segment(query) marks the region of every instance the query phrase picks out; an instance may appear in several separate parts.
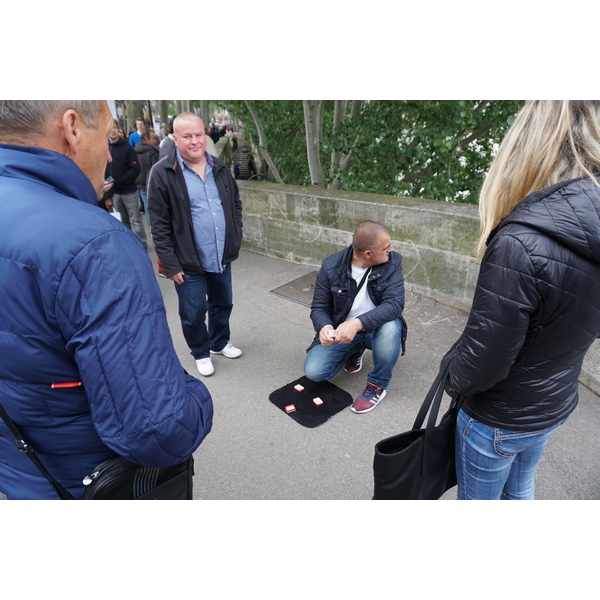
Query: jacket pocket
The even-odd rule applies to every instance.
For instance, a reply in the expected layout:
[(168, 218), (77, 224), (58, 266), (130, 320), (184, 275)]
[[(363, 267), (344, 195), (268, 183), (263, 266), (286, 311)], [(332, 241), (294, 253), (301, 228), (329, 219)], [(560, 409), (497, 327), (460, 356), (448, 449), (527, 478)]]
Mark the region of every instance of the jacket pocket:
[(333, 302), (333, 310), (334, 316), (345, 312), (345, 308), (347, 304), (350, 297), (349, 290), (344, 288), (338, 287), (330, 287), (331, 295)]

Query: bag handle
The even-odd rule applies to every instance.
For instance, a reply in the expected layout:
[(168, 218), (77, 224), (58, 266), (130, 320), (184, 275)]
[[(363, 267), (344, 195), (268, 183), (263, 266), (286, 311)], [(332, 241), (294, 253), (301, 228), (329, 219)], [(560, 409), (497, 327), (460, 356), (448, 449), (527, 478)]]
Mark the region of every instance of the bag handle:
[[(458, 345), (450, 350), (444, 357), (440, 366), (440, 369), (420, 409), (412, 429), (421, 429), (427, 413), (429, 410), (429, 415), (425, 431), (424, 438), (423, 451), (421, 461), (421, 472), (424, 477), (426, 474), (425, 466), (426, 464), (425, 455), (427, 447), (427, 442), (433, 434), (439, 411), (449, 373), (450, 364), (458, 352)], [(448, 410), (450, 412), (459, 408), (464, 398), (463, 396), (456, 396), (452, 401)]]
[(0, 416), (15, 438), (17, 448), (28, 456), (49, 482), (55, 490), (61, 499), (72, 500), (76, 500), (50, 473), (34, 451), (33, 447), (26, 443), (22, 435), (1, 404), (0, 405)]
[(434, 427), (429, 425), (433, 417), (433, 424), (436, 420), (448, 375), (450, 364), (458, 352), (458, 348), (452, 348), (444, 357), (440, 366), (440, 369), (418, 413), (414, 423), (412, 429), (421, 429), (428, 412), (433, 402), (433, 407), (427, 425), (428, 432)]

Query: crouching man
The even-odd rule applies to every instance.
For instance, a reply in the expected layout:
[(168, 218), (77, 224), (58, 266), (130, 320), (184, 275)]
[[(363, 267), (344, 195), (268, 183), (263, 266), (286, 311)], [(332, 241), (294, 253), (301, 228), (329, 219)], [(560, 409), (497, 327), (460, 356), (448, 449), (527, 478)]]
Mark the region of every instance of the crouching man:
[(317, 277), (310, 316), (317, 333), (304, 363), (304, 374), (311, 380), (318, 381), (332, 379), (343, 367), (347, 373), (357, 373), (361, 368), (365, 349), (372, 350), (373, 369), (368, 373), (366, 389), (355, 400), (351, 408), (356, 413), (370, 412), (386, 394), (395, 365), (401, 353), (404, 354), (407, 326), (402, 314), (404, 306), (404, 284), (401, 255), (393, 251), (389, 232), (383, 225), (369, 220), (359, 224), (354, 233), (351, 246), (324, 259)]

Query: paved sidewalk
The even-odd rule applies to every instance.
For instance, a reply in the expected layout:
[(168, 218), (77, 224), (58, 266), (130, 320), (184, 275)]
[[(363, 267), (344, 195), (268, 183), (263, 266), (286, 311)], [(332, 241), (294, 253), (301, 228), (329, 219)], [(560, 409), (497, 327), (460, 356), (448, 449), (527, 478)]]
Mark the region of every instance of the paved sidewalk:
[[(313, 337), (308, 307), (269, 292), (317, 269), (313, 266), (300, 265), (244, 251), (233, 265), (234, 302), (231, 342), (245, 352), (239, 359), (231, 360), (221, 356), (213, 357), (216, 374), (207, 378), (200, 377), (181, 333), (174, 283), (158, 277), (165, 302), (175, 346), (185, 368), (203, 380), (213, 396), (215, 411), (213, 430), (196, 452), (195, 499), (347, 499), (362, 500), (371, 499), (373, 492), (372, 462), (375, 442), (389, 436), (409, 429), (436, 373), (441, 357), (462, 332), (467, 314), (415, 294), (407, 294), (405, 317), (409, 326), (406, 354), (398, 362), (386, 397), (370, 414), (358, 415), (346, 408), (321, 426), (311, 429), (299, 425), (271, 403), (268, 398), (271, 392), (301, 376), (305, 352)], [(600, 462), (597, 433), (600, 429), (600, 404), (598, 396), (581, 385), (579, 406), (568, 422), (554, 433), (538, 469), (537, 499), (600, 499)], [(356, 397), (363, 389), (372, 354), (367, 350), (362, 370), (356, 374), (339, 373), (332, 381)], [(445, 494), (444, 499), (456, 499), (456, 489)]]

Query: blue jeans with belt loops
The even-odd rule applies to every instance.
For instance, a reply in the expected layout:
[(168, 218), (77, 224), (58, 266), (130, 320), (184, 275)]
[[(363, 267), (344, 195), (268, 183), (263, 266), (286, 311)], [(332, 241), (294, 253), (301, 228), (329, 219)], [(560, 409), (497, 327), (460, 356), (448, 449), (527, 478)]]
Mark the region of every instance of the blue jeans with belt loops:
[(461, 409), (458, 414), (456, 430), (456, 467), (458, 483), (458, 500), (534, 500), (534, 482), (537, 465), (548, 442), (551, 432), (568, 419), (546, 429), (529, 432), (512, 431), (491, 427), (472, 418)]
[[(197, 275), (183, 274), (184, 282), (180, 284), (174, 283), (179, 299), (179, 314), (184, 336), (193, 356), (196, 360), (210, 357), (210, 350), (221, 351), (229, 341), (230, 333), (229, 321), (233, 306), (233, 296), (231, 270), (231, 264), (226, 264), (222, 273), (213, 273), (207, 272)], [(208, 314), (208, 327), (205, 321)]]
[(317, 381), (328, 380), (334, 377), (346, 363), (356, 358), (361, 349), (372, 349), (373, 368), (367, 377), (368, 381), (386, 390), (391, 380), (393, 370), (400, 355), (401, 347), (402, 324), (397, 319), (383, 324), (373, 332), (367, 333), (359, 331), (352, 342), (348, 344), (341, 344), (333, 343), (328, 346), (324, 346), (319, 343), (310, 350), (305, 360), (304, 367), (305, 374), (310, 380)]

